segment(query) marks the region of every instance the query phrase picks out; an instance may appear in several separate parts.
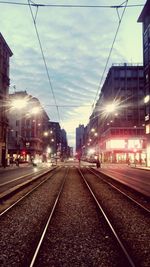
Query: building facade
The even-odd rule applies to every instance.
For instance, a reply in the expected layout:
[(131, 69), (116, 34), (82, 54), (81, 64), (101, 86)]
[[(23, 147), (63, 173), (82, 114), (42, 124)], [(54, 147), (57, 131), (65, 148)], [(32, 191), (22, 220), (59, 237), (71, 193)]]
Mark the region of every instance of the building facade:
[(42, 162), (44, 153), (46, 153), (44, 145), (44, 135), (45, 127), (48, 127), (49, 120), (48, 116), (42, 107), (38, 99), (30, 95), (25, 91), (20, 91), (9, 95), (9, 100), (10, 108), (8, 114), (9, 121), (8, 142), (8, 159), (14, 158), (14, 161), (17, 157), (22, 161), (29, 161), (33, 159), (41, 160)]
[(147, 145), (147, 164), (150, 168), (150, 1), (148, 0), (145, 5), (142, 11), (138, 20), (138, 22), (142, 22), (143, 26), (143, 56), (144, 68), (145, 86), (145, 123), (146, 127)]
[(61, 131), (61, 150), (62, 158), (63, 160), (67, 158), (68, 158), (68, 147), (67, 134), (65, 130), (63, 128)]
[(50, 121), (49, 124), (49, 128), (50, 138), (49, 142), (50, 142), (51, 155), (52, 157), (56, 157), (60, 159), (61, 155), (61, 128), (59, 123), (58, 122)]
[(9, 86), (10, 82), (9, 77), (9, 61), (11, 56), (13, 55), (12, 52), (6, 42), (1, 33), (0, 34), (0, 165), (4, 166), (6, 165), (7, 151), (7, 136), (8, 122), (7, 113), (6, 115), (8, 96)]
[(95, 147), (95, 143), (97, 142), (97, 151), (102, 162), (122, 163), (130, 161), (131, 162), (140, 162), (144, 164), (146, 160), (146, 148), (145, 125), (144, 114), (145, 116), (144, 100), (143, 102), (144, 94), (144, 79), (143, 66), (135, 65), (129, 65), (125, 64), (123, 65), (113, 65), (109, 71), (101, 91), (99, 99), (97, 102), (89, 123), (90, 127), (90, 136), (92, 131), (97, 133), (97, 137), (90, 138), (91, 141), (88, 147)]
[(84, 130), (84, 125), (82, 125), (80, 124), (76, 129), (76, 153), (79, 154), (80, 157), (82, 154), (82, 148), (84, 145), (84, 132), (85, 128)]

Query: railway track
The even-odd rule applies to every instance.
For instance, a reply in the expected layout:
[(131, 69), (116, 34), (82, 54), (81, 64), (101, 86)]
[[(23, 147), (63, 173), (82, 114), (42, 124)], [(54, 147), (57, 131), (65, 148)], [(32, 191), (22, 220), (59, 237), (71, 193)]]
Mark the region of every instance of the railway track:
[(115, 186), (103, 179), (103, 174), (101, 178), (101, 173), (97, 174), (98, 173), (90, 170), (91, 169), (82, 168), (82, 172), (83, 172), (89, 185), (92, 189), (98, 200), (101, 204), (110, 221), (117, 231), (117, 232), (125, 246), (130, 253), (131, 257), (135, 259), (136, 266), (144, 266), (148, 267), (150, 264), (150, 258), (149, 254), (150, 248), (149, 238), (150, 234), (149, 226), (150, 220), (149, 214), (149, 210), (139, 203), (133, 199), (121, 190)]
[[(36, 175), (31, 174), (25, 175), (22, 177), (0, 185), (1, 192), (0, 195), (0, 201), (1, 205), (0, 212), (0, 217), (17, 204), (35, 190), (43, 183), (45, 182), (51, 177), (58, 171), (57, 168), (55, 168), (48, 171), (43, 172)], [(20, 192), (21, 192), (21, 196), (18, 195), (16, 198), (16, 195)], [(6, 188), (5, 186), (7, 185), (8, 187)], [(51, 173), (51, 176), (48, 175)], [(15, 186), (14, 184), (15, 181)], [(15, 195), (15, 198), (12, 197), (14, 197)], [(17, 185), (16, 183), (17, 181)]]
[[(77, 225), (79, 218), (72, 217), (73, 208), (75, 209), (76, 204), (74, 203), (70, 210), (68, 207), (68, 217), (65, 213), (64, 217), (60, 217), (60, 213), (66, 212), (65, 206), (68, 206), (70, 198), (66, 197), (69, 187), (70, 180), (65, 187), (65, 181), (63, 181), (51, 211), (40, 239), (35, 250), (35, 252), (31, 260), (30, 267), (47, 266), (101, 266), (100, 261), (102, 261), (103, 266), (118, 266), (121, 264), (120, 266), (130, 266), (134, 267), (136, 266), (133, 261), (107, 217), (95, 196), (92, 190), (88, 184), (82, 172), (79, 169), (78, 175), (76, 174), (74, 175), (74, 179), (72, 179), (72, 184), (78, 182), (78, 187), (84, 191), (85, 197), (84, 202), (85, 200), (84, 206), (81, 198), (80, 201), (83, 206), (82, 221), (81, 225)], [(86, 263), (86, 259), (85, 255), (84, 246), (86, 247), (87, 238), (93, 239), (93, 237), (88, 235), (95, 230), (98, 234), (97, 239), (104, 239), (101, 245), (96, 239), (94, 235), (94, 240), (88, 241), (88, 245), (92, 251), (95, 245), (97, 246), (95, 250), (100, 251), (101, 249), (103, 254), (107, 254), (104, 258), (100, 259), (100, 255), (95, 255), (95, 259), (90, 263)], [(75, 245), (72, 234), (72, 232), (70, 237), (69, 223), (75, 224), (71, 232), (73, 231), (75, 236), (77, 235), (79, 239), (75, 241), (78, 243)], [(84, 228), (84, 224), (87, 219), (84, 213), (86, 207), (86, 213), (89, 208), (93, 212), (91, 213), (88, 212), (88, 220), (90, 221), (87, 226), (91, 230)], [(80, 248), (84, 252), (77, 253), (74, 256), (74, 245), (76, 249)], [(60, 257), (60, 251), (62, 247), (66, 247), (66, 257), (63, 252)], [(111, 252), (111, 256), (115, 259), (110, 258), (108, 251), (107, 252), (108, 246)], [(67, 247), (70, 242), (68, 250), (70, 250), (71, 256), (67, 253)], [(82, 230), (80, 234), (80, 228), (84, 229), (84, 233), (83, 235)], [(71, 219), (67, 222), (69, 214)], [(95, 265), (94, 260), (99, 262)], [(75, 194), (72, 190), (71, 195)], [(84, 180), (84, 185), (81, 180), (82, 179)], [(97, 215), (97, 208), (99, 213), (97, 217)], [(68, 232), (65, 232), (67, 226)], [(115, 262), (117, 257), (118, 263)], [(97, 243), (93, 245), (92, 241), (93, 242)], [(120, 264), (118, 260), (122, 261)], [(107, 238), (109, 238), (109, 243), (107, 239)], [(80, 238), (83, 239), (81, 242)], [(96, 228), (93, 227), (94, 224)], [(86, 254), (89, 252), (87, 250)], [(74, 265), (73, 262), (73, 258), (74, 260)], [(119, 254), (116, 256), (115, 254)], [(78, 213), (79, 216), (79, 210)]]
[(35, 244), (39, 238), (40, 234), (43, 229), (43, 226), (47, 220), (48, 215), (53, 205), (55, 197), (58, 191), (63, 178), (65, 172), (66, 174), (66, 169), (61, 168), (56, 172), (52, 174), (44, 181), (42, 183), (32, 190), (17, 202), (13, 204), (10, 208), (1, 213), (0, 220), (1, 237), (0, 242), (0, 264), (2, 267), (9, 266), (14, 266), (18, 267), (23, 266), (29, 266), (29, 262), (30, 254)]
[[(135, 200), (135, 197), (131, 196), (131, 194), (127, 193), (128, 192), (124, 190), (119, 188), (111, 182), (104, 178), (103, 179), (103, 175), (100, 174), (102, 173), (96, 173), (98, 172), (93, 169), (89, 169), (89, 171), (97, 177), (101, 179), (110, 186), (122, 194), (136, 205), (144, 210), (149, 213), (150, 213), (150, 208), (146, 207), (143, 203), (142, 205), (140, 200), (139, 202), (136, 198)], [(106, 174), (105, 177), (107, 177)], [(109, 175), (108, 178), (110, 178)]]
[[(143, 237), (129, 233), (124, 234), (120, 231), (127, 232), (131, 227), (130, 218), (124, 221), (128, 214), (133, 215), (130, 211), (135, 210), (130, 207), (136, 203), (126, 204), (129, 200), (114, 188), (100, 180), (96, 175), (86, 168), (66, 168), (62, 167), (50, 175), (51, 179), (48, 179), (17, 203), (0, 217), (1, 238), (0, 243), (0, 261), (2, 267), (10, 266), (21, 267), (25, 266), (27, 267), (72, 266), (77, 267), (99, 266), (116, 267), (125, 266), (148, 267), (150, 262), (150, 257), (146, 254), (140, 254), (140, 250), (147, 251), (148, 247), (146, 243), (143, 243), (143, 240), (139, 240), (137, 251), (138, 255), (135, 252), (138, 239)], [(135, 209), (137, 215), (137, 224), (140, 228), (135, 230), (140, 232), (144, 223), (142, 215), (137, 212), (141, 207)], [(144, 237), (147, 232), (142, 231)], [(142, 218), (142, 224), (138, 217)], [(124, 218), (121, 218), (122, 214), (124, 214)], [(118, 204), (119, 206), (119, 215), (118, 212)], [(142, 211), (147, 214), (146, 210)], [(114, 193), (116, 197), (112, 197)], [(117, 220), (115, 217), (117, 213)], [(129, 222), (130, 224), (126, 227)]]

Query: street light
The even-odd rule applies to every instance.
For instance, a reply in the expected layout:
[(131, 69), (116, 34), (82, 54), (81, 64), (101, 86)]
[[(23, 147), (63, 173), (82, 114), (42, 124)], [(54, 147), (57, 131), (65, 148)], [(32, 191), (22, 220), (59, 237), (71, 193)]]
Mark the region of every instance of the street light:
[(31, 110), (31, 114), (36, 114), (40, 113), (40, 108), (38, 107), (33, 107)]
[(49, 147), (47, 147), (47, 153), (51, 153), (51, 148)]
[(21, 99), (17, 98), (19, 99), (13, 99), (11, 102), (11, 107), (15, 109), (21, 109), (27, 106), (28, 101), (27, 98), (22, 98), (24, 99), (20, 98)]
[(148, 96), (145, 96), (144, 101), (145, 104), (149, 102), (150, 100), (150, 95), (146, 95)]
[(105, 110), (107, 113), (111, 113), (115, 111), (116, 109), (116, 104), (115, 103), (111, 103), (111, 104), (106, 105)]
[(46, 131), (42, 134), (47, 137), (48, 136), (48, 132)]

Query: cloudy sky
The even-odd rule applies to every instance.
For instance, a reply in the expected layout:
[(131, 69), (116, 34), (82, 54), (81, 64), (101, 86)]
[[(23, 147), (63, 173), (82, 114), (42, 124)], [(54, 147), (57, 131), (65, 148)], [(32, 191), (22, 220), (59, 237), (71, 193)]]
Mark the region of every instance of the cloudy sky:
[[(47, 7), (39, 7), (36, 18), (36, 23), (48, 69), (51, 82), (51, 87), (50, 85), (43, 61), (29, 6), (0, 3), (0, 31), (11, 49), (13, 53), (10, 64), (10, 92), (14, 91), (13, 86), (16, 85), (16, 91), (25, 90), (30, 94), (38, 98), (52, 121), (59, 121), (61, 125), (67, 132), (69, 145), (74, 146), (75, 142), (75, 128), (80, 124), (87, 124), (99, 86), (106, 62), (114, 37), (119, 21), (116, 9), (110, 8), (81, 8)], [(123, 18), (105, 75), (105, 77), (110, 66), (114, 63), (142, 63), (142, 25), (136, 21), (143, 7), (126, 8)], [(95, 0), (91, 1), (85, 0), (80, 1), (58, 0), (34, 0), (34, 3), (49, 4), (100, 5), (107, 5), (112, 6), (122, 4), (123, 0)], [(128, 4), (144, 5), (147, 0), (129, 0)], [(9, 2), (27, 3), (27, 0), (9, 0)], [(36, 15), (36, 7), (32, 7), (33, 14)], [(120, 17), (124, 8), (119, 8), (119, 15)], [(60, 119), (55, 105), (57, 103), (60, 116)], [(53, 96), (52, 90), (54, 91), (55, 100)]]

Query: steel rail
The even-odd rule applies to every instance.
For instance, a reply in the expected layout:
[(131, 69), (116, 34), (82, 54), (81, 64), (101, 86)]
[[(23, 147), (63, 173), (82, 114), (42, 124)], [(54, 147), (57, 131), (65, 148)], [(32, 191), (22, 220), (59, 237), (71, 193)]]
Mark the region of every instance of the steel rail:
[[(50, 177), (48, 177), (42, 181), (40, 183), (30, 190), (24, 195), (17, 200), (7, 208), (3, 211), (1, 212), (0, 213), (0, 217), (6, 213), (12, 208), (16, 205), (22, 200), (25, 198), (35, 190), (41, 185), (46, 182), (46, 181), (54, 176), (59, 170), (60, 169), (53, 169), (49, 171), (50, 172), (54, 170), (57, 170), (53, 173), (52, 173)], [(43, 174), (43, 176), (49, 173), (47, 172), (48, 173)], [(41, 178), (42, 176), (42, 175), (40, 176)]]
[[(149, 197), (150, 195), (149, 196), (149, 191), (147, 192), (144, 190), (143, 190), (141, 186), (138, 189), (135, 185), (136, 180), (137, 181), (136, 179), (128, 175), (122, 174), (119, 172), (117, 172), (111, 169), (110, 171), (109, 169), (109, 174), (105, 173), (105, 171), (103, 170), (100, 172), (107, 176), (114, 179), (115, 180), (116, 180), (121, 183), (126, 185), (127, 186), (131, 188), (137, 192), (138, 192), (147, 197)], [(131, 179), (132, 178), (131, 182), (130, 185), (124, 180), (121, 181), (117, 179), (118, 178), (114, 176), (116, 172), (116, 174), (120, 174), (123, 176), (121, 177), (129, 178)], [(142, 183), (146, 185), (148, 187), (149, 185), (145, 182), (142, 181)]]
[(44, 229), (42, 233), (39, 241), (36, 248), (30, 264), (29, 267), (33, 267), (39, 252), (41, 246), (45, 236), (46, 232), (51, 220), (55, 210), (61, 194), (63, 190), (64, 185), (66, 180), (66, 178), (68, 174), (69, 169), (67, 167), (66, 173), (65, 173), (63, 181), (60, 187), (59, 191), (57, 195), (53, 206), (49, 216), (45, 225)]
[(93, 191), (90, 186), (86, 180), (86, 179), (82, 172), (81, 173), (81, 169), (78, 168), (78, 170), (85, 183), (89, 190), (96, 203), (98, 207), (102, 213), (113, 234), (115, 237), (120, 247), (124, 254), (130, 265), (130, 266), (135, 267), (136, 267), (136, 266), (128, 252), (122, 242), (113, 226), (110, 221), (104, 210), (100, 204)]
[[(102, 177), (94, 171), (90, 169), (88, 170), (92, 173), (97, 177), (101, 179), (106, 183), (112, 187), (117, 191), (122, 194), (127, 198), (137, 205), (138, 206), (147, 212), (150, 213), (150, 210), (137, 201), (133, 198), (120, 189), (118, 188), (110, 182), (107, 181)], [(109, 177), (107, 178), (111, 178), (109, 175), (103, 174)], [(117, 182), (119, 182), (118, 179)]]

